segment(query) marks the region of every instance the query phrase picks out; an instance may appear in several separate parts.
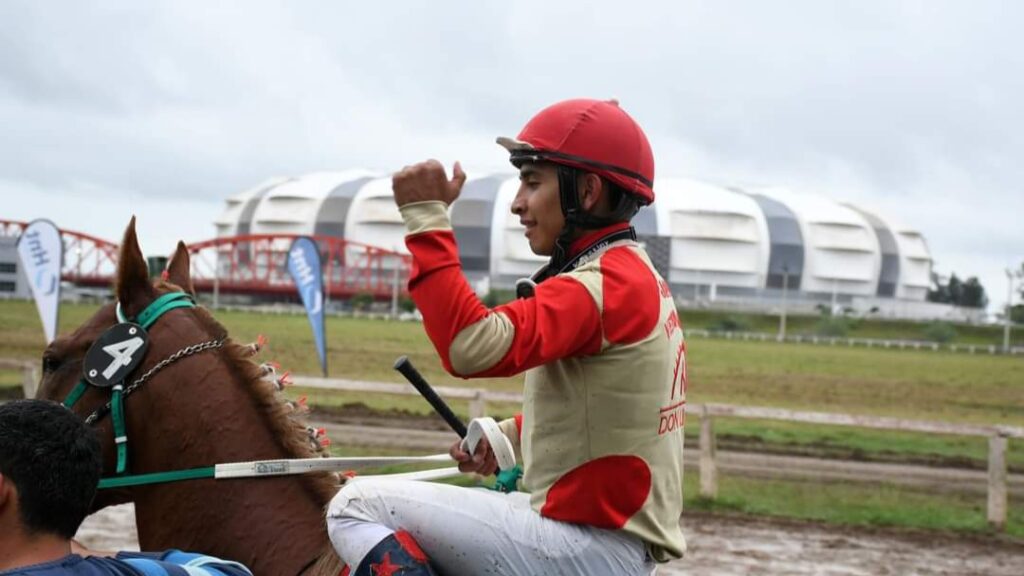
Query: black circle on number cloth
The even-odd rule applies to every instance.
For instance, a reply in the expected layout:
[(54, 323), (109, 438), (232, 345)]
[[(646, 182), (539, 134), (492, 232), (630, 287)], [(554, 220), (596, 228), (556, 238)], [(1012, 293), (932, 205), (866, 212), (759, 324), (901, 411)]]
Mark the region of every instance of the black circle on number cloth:
[(92, 345), (86, 355), (83, 364), (83, 378), (92, 385), (105, 388), (125, 380), (143, 359), (148, 343), (148, 338), (144, 329), (139, 325), (128, 322), (115, 325), (102, 334)]

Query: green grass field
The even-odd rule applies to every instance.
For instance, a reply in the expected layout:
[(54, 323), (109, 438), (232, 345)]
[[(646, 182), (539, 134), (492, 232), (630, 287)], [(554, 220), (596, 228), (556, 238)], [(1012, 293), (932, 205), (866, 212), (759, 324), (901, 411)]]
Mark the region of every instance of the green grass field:
[[(1024, 358), (1014, 357), (752, 342), (691, 338), (688, 345), (690, 403), (710, 402), (965, 423), (1024, 426)], [(911, 526), (962, 529), (984, 529), (984, 501), (957, 500), (947, 512), (934, 512), (950, 498), (904, 490), (832, 485), (809, 490), (798, 483), (725, 478), (721, 490), (722, 497), (714, 505), (694, 500), (692, 505), (856, 523), (892, 523)], [(985, 439), (721, 418), (715, 422), (721, 448), (761, 450), (877, 460), (935, 462), (985, 468), (987, 445)], [(391, 368), (396, 356), (408, 355), (432, 384), (520, 391), (522, 378), (465, 381), (445, 374), (419, 323), (331, 317), (327, 321), (330, 376), (396, 382), (404, 381)], [(271, 340), (261, 359), (275, 360), (296, 374), (317, 374), (318, 365), (306, 316), (224, 312), (216, 314), (238, 342), (249, 342), (262, 332)], [(39, 360), (43, 347), (42, 333), (31, 302), (0, 301), (0, 357)], [(420, 398), (356, 394), (296, 389), (291, 395), (308, 394), (313, 406), (336, 406), (359, 401), (374, 408), (427, 413), (431, 410)], [(61, 306), (61, 333), (73, 329), (95, 310), (95, 306)], [(1024, 441), (1011, 440), (1008, 457), (1011, 470), (1024, 471)], [(1024, 535), (1020, 503), (1011, 502), (1010, 534)], [(0, 385), (21, 385), (18, 372), (0, 370)], [(512, 413), (516, 407), (495, 405), (489, 411), (499, 415)], [(466, 415), (466, 405), (454, 402), (454, 408)]]
[[(745, 331), (777, 334), (779, 322), (778, 315), (726, 312), (710, 310), (689, 309), (680, 311), (685, 327), (711, 330), (720, 329), (730, 324), (738, 327), (737, 331)], [(931, 323), (906, 320), (885, 320), (866, 318), (862, 319), (849, 319), (847, 323), (849, 330), (845, 337), (898, 340), (911, 340), (928, 341), (928, 328)], [(1001, 326), (956, 324), (952, 326), (955, 336), (950, 343), (983, 346), (1001, 346), (1003, 342), (1003, 330)], [(809, 315), (790, 315), (787, 319), (787, 335), (813, 335), (819, 332), (821, 317)], [(1024, 326), (1019, 326), (1012, 332), (1011, 341), (1016, 346), (1024, 346)]]
[[(697, 474), (689, 474), (685, 479), (684, 506), (689, 509), (723, 512), (731, 511), (754, 515), (805, 519), (848, 525), (896, 527), (947, 531), (992, 532), (986, 523), (985, 497), (954, 494), (936, 494), (925, 490), (895, 486), (752, 479), (732, 476), (719, 477), (719, 497), (713, 501), (698, 497)], [(1024, 538), (1024, 506), (1011, 501), (1005, 534), (1015, 538)]]
[[(734, 341), (694, 338), (688, 344), (691, 403), (711, 402), (966, 423), (1024, 426), (1024, 358), (1013, 357)], [(521, 391), (522, 378), (465, 380), (445, 374), (419, 323), (332, 317), (327, 320), (330, 374), (336, 377), (397, 382), (404, 381), (391, 367), (396, 357), (407, 354), (434, 385), (480, 387), (508, 391)], [(985, 462), (985, 440), (735, 419), (721, 421), (717, 426), (722, 441), (733, 447), (790, 446), (801, 451), (809, 448), (886, 459), (903, 454), (973, 460), (980, 466)], [(224, 311), (217, 315), (237, 341), (247, 342), (264, 332), (271, 340), (261, 358), (280, 362), (284, 368), (300, 374), (317, 374), (318, 366), (306, 317), (299, 315), (267, 315)], [(0, 302), (0, 356), (37, 361), (44, 345), (35, 310), (31, 302)], [(431, 408), (418, 398), (329, 392), (321, 390), (296, 390), (309, 396), (313, 405), (339, 405), (359, 401), (376, 408), (397, 408), (426, 414)], [(96, 309), (92, 306), (62, 305), (61, 333), (69, 332)], [(1024, 467), (1024, 442), (1011, 442), (1011, 467)], [(18, 372), (2, 371), (0, 381), (12, 386), (21, 382)], [(502, 415), (513, 411), (515, 406), (490, 406), (490, 411)], [(456, 402), (454, 407), (466, 414), (466, 406)]]

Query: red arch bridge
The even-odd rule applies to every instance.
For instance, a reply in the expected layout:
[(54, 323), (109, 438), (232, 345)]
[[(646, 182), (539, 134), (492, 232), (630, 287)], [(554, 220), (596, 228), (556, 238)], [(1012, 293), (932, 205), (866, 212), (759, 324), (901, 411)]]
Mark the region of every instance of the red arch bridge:
[[(217, 238), (189, 244), (193, 281), (197, 291), (260, 296), (285, 295), (294, 298), (296, 291), (286, 266), (288, 249), (299, 234), (252, 234)], [(411, 257), (393, 251), (329, 236), (311, 235), (320, 248), (325, 292), (329, 298), (345, 299), (360, 294), (367, 294), (377, 299), (391, 298), (396, 289), (404, 296), (411, 265)], [(76, 231), (61, 229), (64, 251), (61, 279), (82, 287), (110, 287), (114, 279), (119, 251), (118, 244)], [(17, 238), (27, 225), (25, 221), (0, 220), (0, 236)]]

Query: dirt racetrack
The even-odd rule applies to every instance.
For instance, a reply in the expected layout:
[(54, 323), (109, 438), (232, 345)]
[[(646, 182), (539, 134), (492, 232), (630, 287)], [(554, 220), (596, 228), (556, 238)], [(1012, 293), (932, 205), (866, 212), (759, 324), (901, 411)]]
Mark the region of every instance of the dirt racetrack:
[[(701, 575), (842, 575), (846, 576), (907, 575), (950, 576), (954, 575), (1017, 576), (1024, 574), (1024, 542), (986, 535), (967, 536), (926, 532), (834, 527), (805, 522), (688, 513), (683, 523), (690, 549), (686, 558), (661, 567), (658, 576)], [(139, 549), (134, 528), (134, 509), (129, 505), (110, 508), (89, 518), (78, 534), (78, 539), (88, 546), (99, 549)]]

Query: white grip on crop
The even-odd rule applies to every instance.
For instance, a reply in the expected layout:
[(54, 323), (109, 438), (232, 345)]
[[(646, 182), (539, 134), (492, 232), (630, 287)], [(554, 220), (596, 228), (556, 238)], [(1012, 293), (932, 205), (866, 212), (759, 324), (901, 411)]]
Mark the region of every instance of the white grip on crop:
[(515, 467), (515, 458), (514, 449), (511, 442), (501, 430), (496, 421), (488, 416), (471, 420), (468, 427), (467, 434), (462, 443), (462, 448), (471, 454), (475, 453), (477, 445), (482, 437), (487, 438), (495, 455), (499, 469), (506, 470)]

